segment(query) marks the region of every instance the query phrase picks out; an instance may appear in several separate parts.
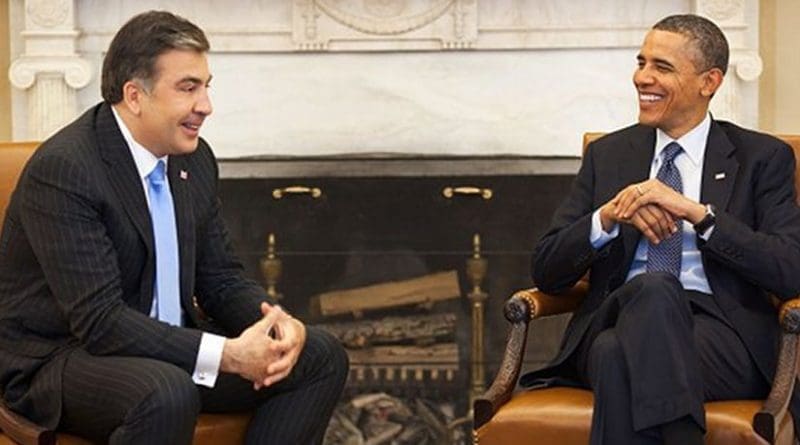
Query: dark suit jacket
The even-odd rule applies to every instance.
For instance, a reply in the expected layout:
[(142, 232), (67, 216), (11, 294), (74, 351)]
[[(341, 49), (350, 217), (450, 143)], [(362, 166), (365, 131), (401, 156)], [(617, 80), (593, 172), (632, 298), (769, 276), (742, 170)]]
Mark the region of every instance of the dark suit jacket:
[[(705, 271), (716, 302), (742, 339), (763, 373), (771, 381), (775, 371), (779, 330), (775, 308), (769, 302), (767, 291), (781, 298), (791, 298), (800, 293), (800, 209), (796, 204), (793, 178), (795, 161), (791, 148), (777, 138), (743, 129), (728, 122), (712, 121), (707, 143), (701, 186), (701, 202), (713, 204), (717, 207), (716, 225), (708, 242), (697, 239)], [(608, 294), (624, 283), (641, 235), (633, 226), (622, 225), (620, 236), (596, 252), (589, 240), (592, 212), (613, 197), (624, 187), (648, 178), (655, 147), (655, 130), (641, 125), (634, 125), (603, 137), (590, 145), (568, 197), (554, 215), (551, 226), (535, 248), (531, 273), (535, 284), (544, 292), (557, 293), (570, 287), (590, 269), (590, 293), (568, 325), (560, 352), (550, 366), (543, 370), (524, 375), (521, 380), (523, 387), (532, 384), (536, 379), (552, 377), (560, 372), (559, 366), (574, 350), (583, 336), (594, 312)]]
[(268, 300), (260, 286), (241, 277), (241, 267), (233, 257), (217, 196), (217, 164), (207, 143), (201, 140), (194, 154), (170, 157), (168, 172), (175, 207), (180, 254), (181, 301), (188, 328), (173, 327), (150, 318), (155, 267), (152, 227), (143, 187), (132, 157), (107, 103), (95, 106), (40, 146), (25, 168), (9, 204), (0, 241), (0, 387), (9, 406), (48, 428), (58, 425), (61, 406), (61, 369), (71, 350), (81, 347), (91, 354), (148, 357), (172, 363), (191, 373), (194, 367), (201, 336), (197, 311), (193, 308), (192, 299), (195, 295), (202, 310), (231, 335), (236, 335), (260, 317), (259, 303)]

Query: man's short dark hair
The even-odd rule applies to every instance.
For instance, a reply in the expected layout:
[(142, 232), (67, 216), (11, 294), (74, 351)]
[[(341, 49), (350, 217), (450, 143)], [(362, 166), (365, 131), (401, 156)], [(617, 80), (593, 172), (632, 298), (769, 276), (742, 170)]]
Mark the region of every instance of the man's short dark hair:
[(728, 69), (729, 53), (729, 46), (724, 34), (720, 28), (711, 21), (701, 16), (689, 14), (667, 16), (654, 25), (652, 29), (677, 33), (685, 36), (694, 44), (698, 52), (699, 60), (695, 60), (696, 67), (700, 72), (715, 68), (719, 68), (724, 75)]
[(156, 59), (163, 53), (174, 49), (207, 52), (210, 46), (204, 32), (197, 26), (185, 19), (165, 11), (150, 11), (136, 15), (123, 25), (113, 38), (103, 62), (101, 86), (102, 97), (107, 103), (116, 104), (123, 99), (122, 87), (128, 80), (139, 79), (147, 89), (151, 88), (157, 78)]

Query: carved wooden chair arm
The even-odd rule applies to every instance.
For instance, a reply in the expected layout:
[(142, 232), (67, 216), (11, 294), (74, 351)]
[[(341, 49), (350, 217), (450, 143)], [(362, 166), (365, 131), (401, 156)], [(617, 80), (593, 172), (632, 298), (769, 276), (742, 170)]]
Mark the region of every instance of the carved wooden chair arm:
[(579, 281), (577, 284), (564, 293), (555, 295), (545, 293), (534, 288), (516, 292), (506, 304), (506, 308), (516, 297), (526, 301), (530, 310), (530, 319), (566, 313), (576, 310), (588, 293), (589, 287), (587, 281)]
[(788, 408), (798, 374), (798, 333), (800, 333), (800, 296), (782, 304), (779, 315), (779, 320), (782, 330), (777, 367), (770, 393), (761, 410), (754, 415), (753, 427), (758, 434), (770, 443), (774, 443), (775, 434), (788, 412)]
[(0, 396), (0, 430), (20, 445), (54, 445), (56, 442), (56, 436), (54, 431), (44, 428), (11, 411)]
[(476, 398), (474, 402), (474, 427), (477, 428), (489, 421), (497, 410), (510, 399), (518, 380), (526, 344), (530, 319), (569, 312), (575, 310), (588, 292), (588, 283), (582, 281), (567, 292), (557, 296), (549, 295), (535, 289), (522, 290), (517, 292), (504, 304), (504, 315), (511, 324), (509, 335), (499, 371), (492, 384), (484, 394)]

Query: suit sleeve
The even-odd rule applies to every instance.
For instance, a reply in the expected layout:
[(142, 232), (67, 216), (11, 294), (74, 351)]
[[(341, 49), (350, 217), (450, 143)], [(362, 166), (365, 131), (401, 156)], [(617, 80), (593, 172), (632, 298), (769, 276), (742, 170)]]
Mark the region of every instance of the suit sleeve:
[(259, 306), (261, 302), (276, 303), (268, 298), (263, 288), (254, 281), (244, 278), (242, 265), (236, 257), (222, 216), (221, 203), (218, 197), (218, 168), (212, 153), (203, 141), (198, 154), (202, 156), (203, 171), (209, 172), (210, 177), (202, 179), (206, 187), (199, 192), (204, 196), (196, 201), (204, 202), (204, 210), (197, 227), (196, 294), (198, 301), (205, 312), (230, 335), (237, 335), (247, 327), (262, 317)]
[(535, 284), (542, 290), (546, 292), (558, 293), (571, 287), (583, 276), (600, 253), (608, 249), (608, 244), (598, 251), (593, 248), (590, 242), (591, 216), (593, 209), (595, 176), (594, 157), (594, 143), (588, 149), (576, 178), (566, 199), (557, 210), (546, 233), (540, 240), (534, 250), (532, 261), (532, 277)]
[(131, 308), (123, 302), (118, 256), (125, 253), (116, 249), (108, 234), (103, 217), (104, 205), (92, 184), (96, 177), (86, 163), (53, 150), (33, 157), (19, 186), (20, 214), (25, 232), (58, 306), (67, 320), (72, 334), (89, 353), (97, 355), (115, 355), (149, 357), (175, 364), (190, 373), (194, 366), (201, 335), (200, 331), (169, 326)]
[(700, 242), (700, 249), (708, 258), (720, 263), (754, 284), (783, 298), (793, 298), (800, 292), (800, 209), (796, 203), (794, 183), (795, 160), (791, 149), (781, 143), (754, 178), (752, 186), (755, 215), (755, 227), (750, 226), (724, 211), (719, 211), (714, 231), (706, 243)]

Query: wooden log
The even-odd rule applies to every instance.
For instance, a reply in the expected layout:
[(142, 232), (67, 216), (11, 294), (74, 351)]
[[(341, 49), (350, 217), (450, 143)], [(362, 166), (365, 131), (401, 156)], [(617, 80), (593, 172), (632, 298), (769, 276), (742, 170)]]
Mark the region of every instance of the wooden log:
[(456, 343), (442, 343), (425, 347), (411, 346), (379, 346), (356, 350), (348, 349), (347, 353), (352, 366), (365, 365), (380, 367), (386, 365), (402, 365), (412, 368), (419, 366), (438, 364), (453, 364), (457, 366), (459, 362), (458, 348)]
[(423, 305), (459, 297), (460, 293), (457, 272), (452, 270), (406, 280), (371, 285), (357, 288), (327, 292), (312, 297), (310, 303), (310, 312), (314, 317), (351, 313), (358, 317), (366, 310), (372, 310), (412, 305)]
[(354, 321), (314, 325), (335, 336), (347, 347), (353, 349), (363, 348), (368, 346), (384, 344), (404, 344), (413, 343), (417, 345), (433, 344), (438, 340), (450, 340), (454, 335), (457, 316), (453, 313), (441, 313), (398, 317), (385, 317), (374, 320)]

